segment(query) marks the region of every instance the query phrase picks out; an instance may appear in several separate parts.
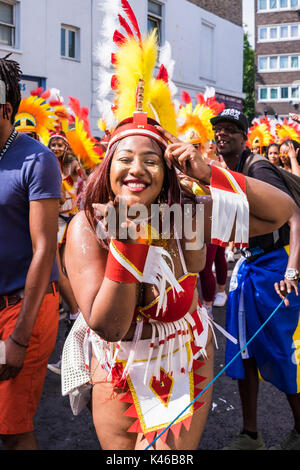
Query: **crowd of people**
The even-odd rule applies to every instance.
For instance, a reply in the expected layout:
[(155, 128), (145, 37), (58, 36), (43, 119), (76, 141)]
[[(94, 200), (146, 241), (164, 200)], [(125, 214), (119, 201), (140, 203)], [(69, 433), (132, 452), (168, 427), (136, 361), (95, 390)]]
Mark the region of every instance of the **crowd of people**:
[[(214, 352), (214, 327), (221, 329), (226, 337), (227, 374), (237, 380), (243, 414), (243, 428), (226, 449), (255, 450), (266, 448), (257, 424), (257, 396), (260, 376), (286, 395), (294, 420), (292, 431), (279, 445), (279, 449), (300, 450), (300, 355), (299, 328), (300, 212), (294, 190), (299, 175), (300, 116), (291, 115), (292, 125), (287, 120), (273, 125), (265, 118), (249, 127), (247, 118), (242, 112), (217, 102), (213, 89), (197, 95), (195, 108), (188, 93), (183, 91), (180, 104), (175, 103), (171, 71), (161, 62), (157, 77), (153, 75), (157, 60), (158, 49), (155, 31), (143, 39), (129, 2), (123, 1), (124, 11), (116, 15), (126, 33), (114, 32), (113, 75), (110, 82), (116, 98), (109, 108), (114, 124), (104, 110), (98, 125), (106, 132), (99, 140), (91, 135), (87, 111), (75, 97), (66, 105), (57, 90), (34, 90), (30, 97), (21, 99), (19, 83), (21, 75), (19, 64), (8, 57), (0, 59), (0, 79), (5, 86), (6, 96), (0, 106), (0, 258), (2, 268), (0, 279), (0, 438), (6, 450), (39, 449), (34, 430), (34, 417), (42, 392), (47, 368), (61, 375), (62, 395), (68, 395), (73, 413), (77, 416), (85, 406), (89, 408), (102, 450), (180, 450), (197, 449), (209, 413), (212, 395), (211, 385), (199, 398), (199, 383), (204, 390), (213, 378)], [(65, 341), (58, 364), (47, 364), (55, 345), (60, 317), (67, 311)], [(278, 313), (249, 347), (243, 348), (279, 303), (283, 299)], [(214, 323), (213, 309), (226, 304), (226, 331)], [(236, 264), (227, 293), (228, 261)], [(179, 215), (172, 211), (175, 207), (183, 209)], [(139, 217), (132, 211), (138, 206)]]

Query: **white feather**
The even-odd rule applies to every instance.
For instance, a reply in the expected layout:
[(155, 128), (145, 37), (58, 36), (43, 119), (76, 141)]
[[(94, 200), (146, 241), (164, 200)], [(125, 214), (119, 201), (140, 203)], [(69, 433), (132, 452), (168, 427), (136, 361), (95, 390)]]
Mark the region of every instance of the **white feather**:
[(209, 98), (211, 98), (215, 96), (215, 89), (212, 87), (206, 87), (205, 90), (204, 95), (204, 99), (207, 100)]

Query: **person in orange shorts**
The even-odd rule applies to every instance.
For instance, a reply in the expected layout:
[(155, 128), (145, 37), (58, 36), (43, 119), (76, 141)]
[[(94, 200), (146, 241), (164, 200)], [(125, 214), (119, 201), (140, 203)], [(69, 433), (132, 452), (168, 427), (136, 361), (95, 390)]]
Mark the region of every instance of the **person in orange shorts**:
[(55, 287), (59, 276), (55, 259), (57, 240), (59, 200), (61, 196), (61, 179), (59, 166), (56, 158), (52, 152), (38, 141), (25, 134), (18, 133), (13, 124), (21, 100), (19, 84), (21, 73), (18, 63), (7, 58), (0, 59), (0, 264), (1, 268), (0, 285), (0, 438), (6, 450), (33, 450), (39, 448), (34, 432), (33, 420), (42, 392), (49, 357), (54, 347), (58, 328), (58, 309), (59, 297)]

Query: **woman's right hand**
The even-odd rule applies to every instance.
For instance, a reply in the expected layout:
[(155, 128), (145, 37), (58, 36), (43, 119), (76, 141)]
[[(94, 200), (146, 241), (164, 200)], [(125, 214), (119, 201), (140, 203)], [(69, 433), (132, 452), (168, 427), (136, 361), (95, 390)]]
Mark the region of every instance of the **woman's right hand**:
[(138, 199), (134, 196), (125, 197), (117, 195), (113, 201), (110, 201), (106, 204), (94, 203), (93, 205), (95, 217), (99, 224), (101, 223), (105, 230), (108, 237), (120, 240), (129, 243), (136, 243), (137, 236), (135, 236), (139, 222), (137, 222), (137, 218), (130, 218), (128, 211), (136, 204), (138, 204)]
[(300, 115), (298, 115), (294, 113), (289, 113), (290, 118), (294, 121), (298, 123), (300, 123)]

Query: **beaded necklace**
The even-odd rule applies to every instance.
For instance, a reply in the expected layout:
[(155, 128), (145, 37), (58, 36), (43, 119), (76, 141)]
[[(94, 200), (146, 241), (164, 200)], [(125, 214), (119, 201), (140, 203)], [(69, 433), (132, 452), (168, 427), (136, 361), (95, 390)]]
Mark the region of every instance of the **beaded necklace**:
[(4, 146), (0, 152), (0, 161), (1, 161), (3, 157), (8, 150), (11, 145), (16, 137), (18, 133), (15, 128), (14, 128), (12, 132), (6, 142)]

